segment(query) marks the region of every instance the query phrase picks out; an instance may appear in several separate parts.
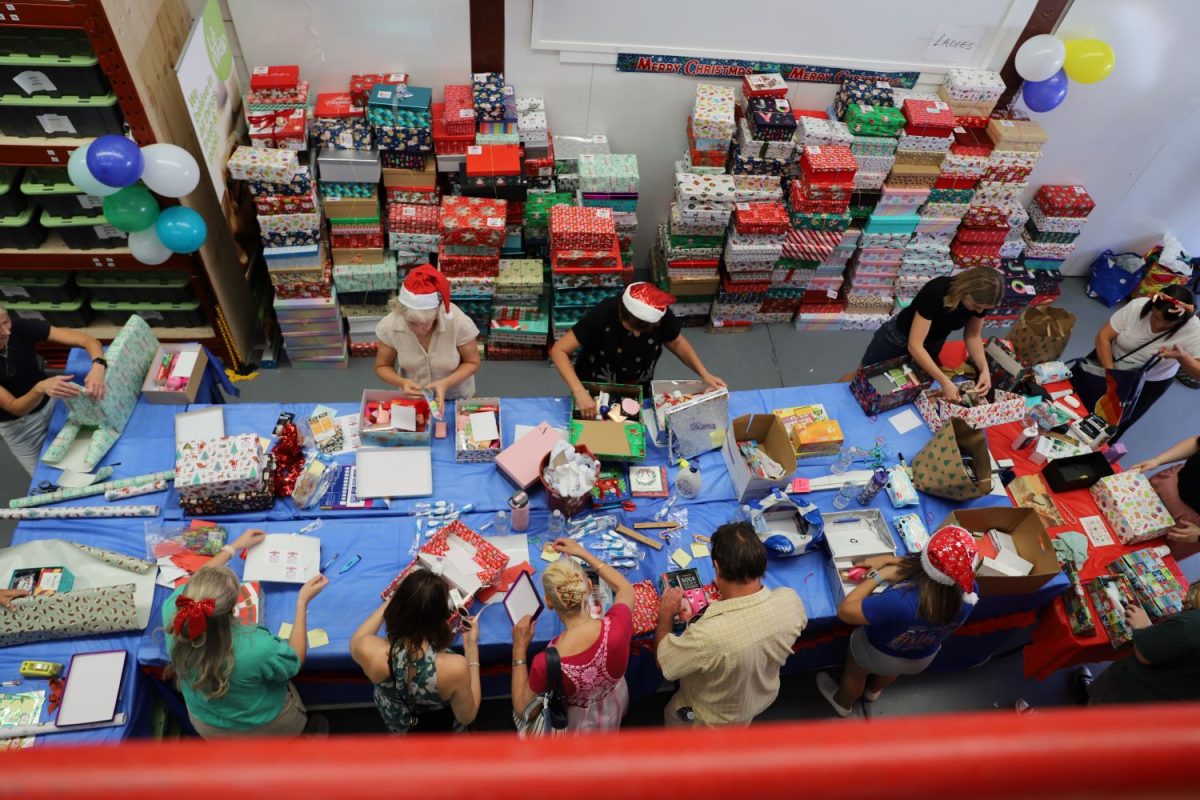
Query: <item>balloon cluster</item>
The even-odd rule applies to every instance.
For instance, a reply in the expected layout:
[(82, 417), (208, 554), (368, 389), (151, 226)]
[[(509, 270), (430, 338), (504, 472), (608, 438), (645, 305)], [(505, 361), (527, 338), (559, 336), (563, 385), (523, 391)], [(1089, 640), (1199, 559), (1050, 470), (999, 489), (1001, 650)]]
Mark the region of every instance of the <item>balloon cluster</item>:
[(1022, 97), (1027, 107), (1034, 112), (1050, 111), (1062, 103), (1067, 94), (1069, 79), (1082, 83), (1094, 83), (1104, 80), (1115, 67), (1115, 55), (1110, 45), (1098, 39), (1076, 39), (1065, 42), (1055, 35), (1045, 34), (1032, 37), (1021, 45), (1016, 54), (1015, 61), (1016, 71), (1025, 82), (1022, 89)]
[(162, 264), (174, 253), (192, 253), (203, 244), (207, 231), (203, 218), (191, 208), (175, 206), (162, 211), (154, 194), (178, 199), (195, 190), (200, 178), (200, 170), (196, 161), (186, 150), (173, 144), (161, 143), (140, 147), (128, 138), (118, 135), (104, 135), (73, 151), (68, 161), (68, 174), (72, 184), (85, 193), (103, 198), (103, 213), (110, 225), (129, 234), (129, 249), (138, 261), (151, 265)]

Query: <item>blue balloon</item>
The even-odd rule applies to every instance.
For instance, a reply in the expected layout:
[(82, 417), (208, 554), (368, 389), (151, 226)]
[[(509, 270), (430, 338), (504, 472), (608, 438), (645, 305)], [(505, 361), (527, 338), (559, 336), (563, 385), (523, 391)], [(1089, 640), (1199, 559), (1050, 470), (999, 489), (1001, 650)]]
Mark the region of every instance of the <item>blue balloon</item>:
[(106, 186), (122, 188), (134, 184), (141, 176), (145, 163), (139, 146), (128, 138), (118, 135), (105, 135), (96, 139), (88, 146), (86, 154), (86, 163), (88, 170), (95, 179)]
[(174, 253), (185, 254), (194, 252), (202, 245), (206, 237), (206, 225), (202, 217), (193, 209), (182, 206), (175, 206), (163, 210), (155, 223), (155, 229), (161, 243)]
[(1035, 82), (1025, 81), (1022, 90), (1023, 99), (1027, 107), (1033, 112), (1044, 112), (1052, 110), (1061, 104), (1067, 95), (1069, 82), (1065, 70), (1060, 69), (1056, 74), (1044, 81)]

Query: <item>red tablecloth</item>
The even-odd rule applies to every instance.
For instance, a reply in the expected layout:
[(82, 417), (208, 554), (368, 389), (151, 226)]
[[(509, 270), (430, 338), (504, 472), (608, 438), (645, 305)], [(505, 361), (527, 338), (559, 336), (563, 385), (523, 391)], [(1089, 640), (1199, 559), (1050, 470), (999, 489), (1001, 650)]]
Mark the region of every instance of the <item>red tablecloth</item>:
[[(1099, 623), (1093, 606), (1093, 615), (1097, 622), (1097, 633), (1089, 637), (1078, 637), (1071, 631), (1061, 597), (1044, 609), (1033, 631), (1031, 643), (1023, 649), (1025, 676), (1043, 680), (1057, 670), (1090, 662), (1111, 660), (1129, 655), (1133, 648), (1114, 649), (1107, 633)], [(998, 461), (1012, 459), (1017, 476), (1041, 473), (1041, 467), (1027, 460), (1032, 448), (1014, 451), (1010, 445), (1020, 432), (1020, 422), (988, 428), (988, 444), (993, 457)], [(1080, 517), (1093, 516), (1104, 518), (1088, 491), (1084, 490), (1051, 494), (1066, 525), (1048, 528), (1051, 538), (1064, 531), (1084, 532), (1078, 521)], [(1152, 545), (1147, 542), (1132, 546), (1117, 544), (1103, 547), (1089, 546), (1088, 559), (1079, 573), (1083, 582), (1108, 573), (1107, 566), (1123, 555)], [(965, 347), (960, 341), (946, 344), (941, 353), (942, 363), (951, 368), (965, 361)], [(1185, 587), (1187, 582), (1176, 560), (1169, 555), (1163, 560)], [(1115, 534), (1106, 519), (1105, 524), (1116, 539)]]

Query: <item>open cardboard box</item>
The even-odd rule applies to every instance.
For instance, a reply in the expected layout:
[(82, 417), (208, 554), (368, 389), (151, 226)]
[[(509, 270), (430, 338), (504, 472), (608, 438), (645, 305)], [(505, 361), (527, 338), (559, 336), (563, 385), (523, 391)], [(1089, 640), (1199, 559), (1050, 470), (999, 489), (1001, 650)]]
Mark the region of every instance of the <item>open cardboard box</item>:
[[(772, 413), (738, 416), (729, 425), (722, 448), (722, 454), (739, 502), (764, 496), (777, 487), (785, 491), (797, 466), (795, 455), (785, 427), (778, 417)], [(743, 441), (752, 440), (757, 441), (767, 454), (782, 466), (784, 473), (781, 478), (774, 480), (758, 477), (751, 472), (737, 447), (738, 440)]]
[[(160, 344), (152, 360), (142, 386), (142, 395), (149, 403), (160, 404), (176, 404), (183, 405), (195, 402), (200, 384), (208, 364), (208, 358), (203, 346), (197, 343)], [(165, 386), (155, 385), (154, 378), (164, 358), (174, 353), (197, 353), (196, 357), (189, 372), (187, 384), (179, 389), (169, 389)]]
[(572, 445), (584, 445), (596, 458), (604, 460), (641, 461), (645, 456), (645, 433), (639, 418), (642, 402), (642, 391), (639, 386), (584, 382), (583, 386), (594, 397), (603, 391), (610, 395), (610, 405), (627, 398), (637, 401), (639, 412), (623, 422), (608, 420), (587, 420), (578, 418), (573, 399), (569, 427), (569, 440)]
[[(939, 528), (948, 525), (958, 525), (972, 532), (985, 534), (990, 529), (994, 528), (1011, 535), (1018, 555), (1034, 565), (1028, 576), (977, 576), (980, 596), (1033, 593), (1060, 572), (1060, 566), (1047, 531), (1036, 511), (1022, 508), (988, 507), (988, 508), (955, 510), (940, 523)], [(991, 544), (986, 536), (978, 540), (981, 555), (994, 556)]]
[(427, 417), (422, 430), (406, 431), (389, 427), (385, 428), (374, 427), (361, 423), (367, 419), (366, 409), (369, 402), (384, 402), (390, 400), (398, 400), (403, 398), (403, 392), (398, 389), (369, 389), (363, 391), (359, 412), (360, 426), (360, 439), (364, 447), (430, 446), (432, 430), (434, 422)]

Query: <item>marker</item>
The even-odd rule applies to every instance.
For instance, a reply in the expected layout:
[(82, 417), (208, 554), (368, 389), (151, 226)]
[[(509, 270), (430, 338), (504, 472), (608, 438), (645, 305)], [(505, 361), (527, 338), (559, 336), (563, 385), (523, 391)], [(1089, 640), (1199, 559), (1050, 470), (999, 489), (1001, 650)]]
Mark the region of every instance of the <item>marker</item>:
[(340, 551), (336, 551), (320, 568), (320, 571), (323, 573), (327, 571), (336, 561), (340, 556)]
[(17, 680), (12, 680), (0, 682), (0, 687), (13, 687), (18, 686), (22, 684), (22, 680), (16, 679)]
[(361, 561), (361, 555), (356, 554), (353, 558), (346, 563), (338, 572), (338, 574), (344, 574)]

